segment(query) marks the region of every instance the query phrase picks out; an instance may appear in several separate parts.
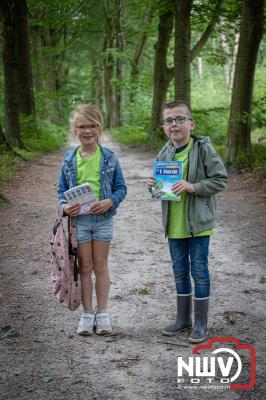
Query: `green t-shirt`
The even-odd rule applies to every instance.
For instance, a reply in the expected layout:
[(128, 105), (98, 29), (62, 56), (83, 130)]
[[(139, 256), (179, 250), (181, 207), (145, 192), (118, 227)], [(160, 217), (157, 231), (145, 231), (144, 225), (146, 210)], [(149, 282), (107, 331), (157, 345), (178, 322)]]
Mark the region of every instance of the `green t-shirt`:
[(101, 188), (100, 181), (100, 173), (101, 151), (98, 145), (96, 152), (92, 156), (88, 157), (81, 157), (80, 153), (80, 149), (77, 150), (76, 158), (77, 168), (77, 184), (80, 185), (85, 183), (89, 183), (94, 191), (98, 200), (100, 199), (100, 192)]
[[(192, 236), (187, 233), (186, 218), (186, 198), (188, 194), (185, 191), (181, 193), (181, 201), (169, 201), (168, 221), (167, 232), (168, 238), (172, 239), (183, 238), (187, 238)], [(188, 171), (188, 153), (191, 148), (193, 143), (193, 139), (191, 137), (188, 145), (182, 150), (174, 155), (174, 161), (182, 161), (183, 172), (182, 173), (182, 179), (187, 181)], [(212, 230), (206, 230), (193, 235), (194, 237), (201, 236), (210, 235), (212, 234)]]

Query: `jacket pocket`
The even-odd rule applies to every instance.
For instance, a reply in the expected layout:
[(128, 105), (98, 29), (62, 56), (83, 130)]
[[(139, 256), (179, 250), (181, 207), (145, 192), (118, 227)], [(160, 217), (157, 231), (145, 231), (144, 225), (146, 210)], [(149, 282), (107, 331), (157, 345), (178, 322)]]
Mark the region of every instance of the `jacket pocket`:
[(211, 221), (214, 219), (214, 211), (212, 202), (210, 202), (210, 197), (196, 196), (195, 199), (194, 215), (196, 224), (197, 223), (203, 223)]
[(113, 181), (114, 167), (115, 166), (110, 166), (107, 168), (107, 172), (106, 170), (108, 178), (110, 181), (111, 182)]

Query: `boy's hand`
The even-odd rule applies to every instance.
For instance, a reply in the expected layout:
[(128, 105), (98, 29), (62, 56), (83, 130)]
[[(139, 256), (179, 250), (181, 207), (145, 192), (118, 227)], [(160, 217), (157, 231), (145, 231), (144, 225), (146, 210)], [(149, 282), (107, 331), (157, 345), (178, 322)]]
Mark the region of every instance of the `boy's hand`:
[(177, 182), (171, 187), (172, 192), (179, 194), (185, 191), (189, 193), (194, 193), (195, 191), (194, 185), (189, 182), (188, 182), (184, 180), (181, 180)]
[(65, 204), (64, 207), (64, 214), (69, 215), (67, 216), (71, 216), (73, 217), (78, 215), (80, 210), (80, 204)]
[(109, 210), (113, 205), (112, 201), (109, 199), (105, 199), (100, 201), (99, 201), (93, 205), (90, 209), (90, 213), (91, 212), (94, 214), (99, 215), (103, 214)]
[(153, 176), (150, 176), (147, 182), (148, 189), (151, 193), (152, 191), (152, 187), (154, 186), (155, 182), (155, 180)]

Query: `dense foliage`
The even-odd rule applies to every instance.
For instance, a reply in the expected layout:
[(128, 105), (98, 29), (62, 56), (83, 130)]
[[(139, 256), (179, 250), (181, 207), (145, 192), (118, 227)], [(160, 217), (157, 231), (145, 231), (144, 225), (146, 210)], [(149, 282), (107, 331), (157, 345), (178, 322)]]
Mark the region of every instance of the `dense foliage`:
[[(160, 17), (166, 13), (175, 13), (175, 0), (104, 0), (99, 2), (95, 0), (63, 0), (55, 1), (27, 0), (29, 35), (33, 80), (35, 115), (23, 115), (20, 110), (20, 125), (22, 145), (14, 150), (25, 158), (39, 155), (41, 151), (49, 151), (59, 148), (66, 140), (69, 113), (76, 104), (90, 102), (98, 103), (104, 111), (106, 127), (111, 129), (116, 139), (126, 144), (141, 145), (158, 147), (164, 138), (160, 127), (150, 135), (148, 134), (151, 118), (152, 101), (154, 94), (154, 64), (159, 22)], [(242, 2), (237, 0), (211, 2), (204, 0), (194, 0), (190, 16), (191, 26), (191, 48), (192, 52), (208, 26), (215, 18), (215, 23), (206, 42), (197, 56), (190, 63), (191, 80), (191, 102), (197, 124), (196, 133), (210, 136), (221, 153), (226, 142), (232, 87), (241, 19)], [(252, 142), (262, 145), (266, 142), (265, 122), (266, 102), (265, 92), (266, 82), (265, 68), (266, 60), (266, 43), (265, 39), (260, 42), (254, 84), (252, 118)], [(174, 67), (175, 34), (173, 29), (170, 33), (166, 64), (169, 71)], [(1, 139), (0, 163), (8, 165), (8, 160), (12, 152)], [(0, 123), (5, 134), (5, 95), (0, 97)], [(172, 75), (167, 87), (166, 100), (172, 100), (175, 95), (175, 81)], [(4, 68), (0, 68), (0, 92), (4, 94)], [(234, 163), (240, 164), (247, 156), (239, 155)], [(252, 147), (260, 152), (260, 160), (265, 152), (263, 148)], [(1, 29), (4, 30), (4, 20), (2, 11)], [(0, 178), (6, 178), (8, 173), (2, 172)], [(1, 41), (0, 45), (3, 53), (4, 45)], [(11, 0), (16, 5), (18, 0)]]

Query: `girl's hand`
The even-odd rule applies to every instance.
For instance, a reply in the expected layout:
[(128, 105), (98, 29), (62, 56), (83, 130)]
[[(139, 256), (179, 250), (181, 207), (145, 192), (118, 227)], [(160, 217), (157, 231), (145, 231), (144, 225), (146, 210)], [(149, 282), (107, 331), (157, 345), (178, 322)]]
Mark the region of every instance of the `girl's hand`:
[(193, 193), (195, 192), (195, 188), (194, 187), (191, 183), (184, 180), (181, 180), (177, 182), (171, 187), (172, 192), (178, 194), (185, 191), (189, 193)]
[(155, 180), (153, 176), (150, 176), (147, 182), (148, 189), (151, 193), (152, 191), (152, 187), (154, 186), (155, 182)]
[(90, 213), (91, 212), (94, 214), (99, 215), (103, 214), (109, 210), (113, 205), (112, 201), (109, 199), (105, 199), (100, 201), (99, 201), (93, 205), (90, 209)]
[(73, 217), (78, 215), (80, 210), (80, 204), (65, 204), (64, 207), (64, 214), (69, 215), (67, 216), (71, 216)]

